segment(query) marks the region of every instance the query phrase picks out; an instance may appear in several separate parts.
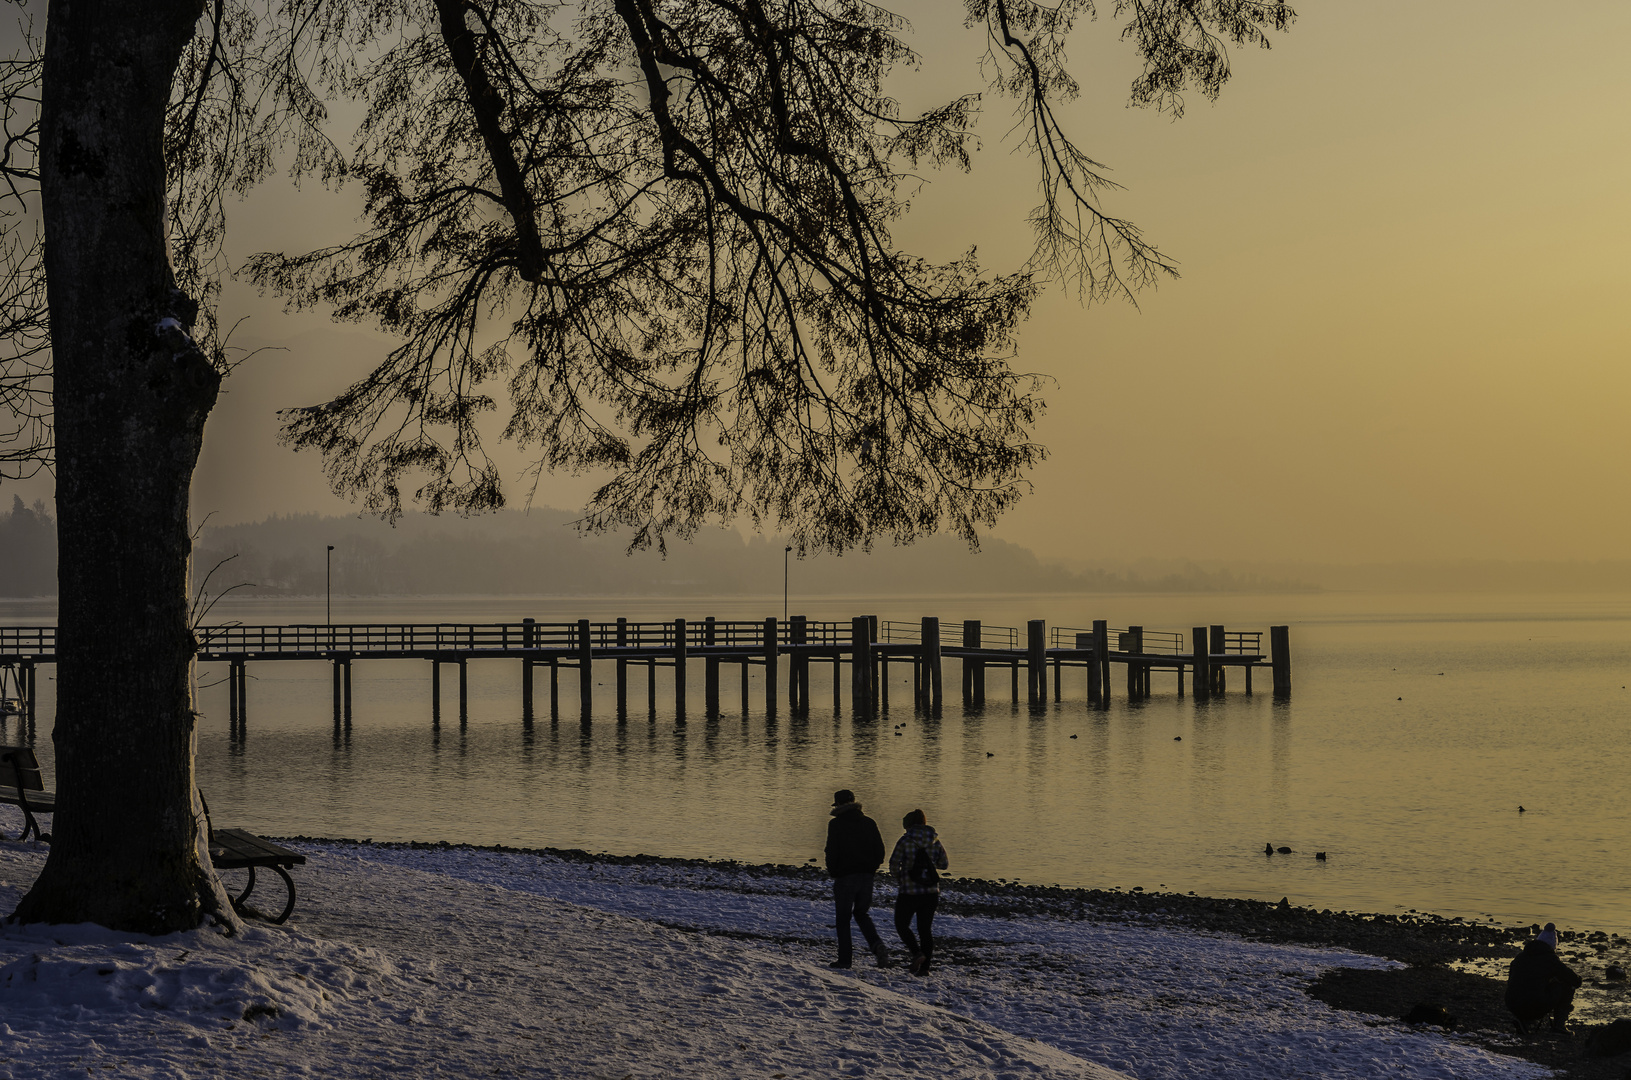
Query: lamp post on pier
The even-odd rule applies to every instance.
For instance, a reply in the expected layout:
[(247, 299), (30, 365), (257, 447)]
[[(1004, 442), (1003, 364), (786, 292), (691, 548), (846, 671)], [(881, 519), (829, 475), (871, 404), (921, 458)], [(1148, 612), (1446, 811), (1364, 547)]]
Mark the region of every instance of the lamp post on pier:
[(789, 545), (784, 548), (784, 615), (783, 620), (784, 626), (787, 622), (788, 616), (788, 591), (789, 559), (793, 546)]
[(326, 606), (326, 623), (332, 627), (332, 553), (334, 549), (334, 545), (327, 545), (326, 556), (326, 579), (325, 584)]

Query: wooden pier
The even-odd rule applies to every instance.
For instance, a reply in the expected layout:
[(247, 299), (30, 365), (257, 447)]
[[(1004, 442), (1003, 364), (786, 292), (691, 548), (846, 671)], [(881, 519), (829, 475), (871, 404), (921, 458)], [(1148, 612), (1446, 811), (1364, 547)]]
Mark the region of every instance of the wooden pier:
[[(335, 723), (350, 722), (353, 661), (414, 659), (431, 662), (431, 715), (440, 719), (442, 666), (457, 669), (459, 717), (468, 713), (468, 665), (471, 660), (513, 659), (520, 662), (523, 718), (532, 720), (536, 671), (548, 667), (550, 716), (559, 716), (561, 670), (577, 671), (579, 710), (585, 719), (592, 715), (595, 663), (613, 663), (617, 712), (627, 714), (629, 667), (644, 667), (647, 711), (657, 713), (657, 668), (672, 670), (675, 715), (685, 722), (690, 668), (701, 664), (705, 716), (720, 715), (722, 669), (739, 668), (742, 710), (749, 710), (750, 669), (763, 668), (763, 709), (774, 716), (781, 700), (781, 668), (786, 661), (786, 706), (796, 715), (807, 713), (812, 702), (811, 668), (831, 664), (834, 706), (842, 702), (843, 669), (850, 668), (850, 709), (860, 717), (889, 706), (891, 664), (911, 666), (913, 708), (937, 716), (943, 707), (943, 667), (948, 658), (960, 662), (964, 704), (984, 704), (989, 670), (1008, 668), (1013, 702), (1020, 702), (1020, 670), (1026, 670), (1025, 702), (1040, 706), (1052, 699), (1064, 696), (1066, 669), (1084, 669), (1087, 701), (1108, 708), (1113, 696), (1112, 667), (1122, 665), (1129, 700), (1148, 698), (1156, 672), (1175, 677), (1178, 697), (1189, 691), (1198, 702), (1225, 693), (1231, 671), (1241, 676), (1241, 690), (1252, 694), (1254, 669), (1269, 667), (1275, 696), (1290, 696), (1289, 628), (1270, 627), (1268, 652), (1262, 649), (1262, 631), (1229, 630), (1220, 625), (1196, 626), (1187, 634), (1136, 627), (1112, 628), (1102, 619), (1085, 628), (1047, 627), (1043, 620), (1029, 621), (1023, 629), (964, 621), (946, 638), (939, 618), (882, 623), (873, 615), (835, 623), (794, 616), (784, 624), (774, 617), (756, 621), (697, 620), (544, 623), (527, 618), (518, 623), (211, 626), (197, 628), (198, 660), (227, 664), (229, 719), (235, 728), (247, 718), (247, 668), (250, 663), (299, 660), (331, 663)], [(55, 662), (56, 627), (0, 627), (0, 697), (33, 724), (37, 668)]]

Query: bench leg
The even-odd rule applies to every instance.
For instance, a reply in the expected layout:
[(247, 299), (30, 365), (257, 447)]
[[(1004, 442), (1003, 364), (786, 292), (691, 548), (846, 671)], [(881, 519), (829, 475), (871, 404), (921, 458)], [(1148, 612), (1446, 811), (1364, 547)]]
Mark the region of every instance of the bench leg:
[[(286, 902), (281, 912), (274, 917), (268, 917), (273, 924), (283, 924), (293, 911), (296, 901), (296, 888), (291, 875), (281, 866), (273, 865), (268, 867), (281, 877), (286, 888)], [(256, 883), (256, 867), (248, 866), (248, 882), (242, 893), (232, 899), (233, 906), (241, 915), (246, 913), (245, 907), (247, 899), (253, 891)]]
[(296, 887), (290, 874), (281, 866), (274, 865), (270, 867), (282, 878), (287, 890), (287, 902), (281, 913), (271, 920), (275, 924), (283, 924), (293, 911), (296, 901)]

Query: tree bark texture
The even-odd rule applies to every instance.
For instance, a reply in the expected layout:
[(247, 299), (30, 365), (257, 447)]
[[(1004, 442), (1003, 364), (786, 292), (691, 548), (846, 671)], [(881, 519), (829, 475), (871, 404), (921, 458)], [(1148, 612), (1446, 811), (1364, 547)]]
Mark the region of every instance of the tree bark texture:
[(173, 76), (203, 0), (53, 0), (49, 10), (42, 105), (42, 188), (48, 292), (53, 339), (59, 545), (58, 703), (55, 731), (58, 801), (49, 860), (16, 912), (22, 921), (95, 922), (120, 930), (159, 933), (198, 927), (209, 914), (235, 926), (229, 902), (210, 864), (193, 772), (196, 743), (189, 677), (194, 647), (188, 618), (189, 485), (221, 377), (188, 336), (198, 307), (176, 289), (167, 249), (162, 128)]

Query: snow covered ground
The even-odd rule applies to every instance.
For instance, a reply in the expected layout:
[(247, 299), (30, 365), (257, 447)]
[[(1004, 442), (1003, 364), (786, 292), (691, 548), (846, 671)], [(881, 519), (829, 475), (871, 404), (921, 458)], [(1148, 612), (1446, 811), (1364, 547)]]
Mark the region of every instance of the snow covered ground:
[[(1228, 937), (1068, 919), (941, 918), (935, 922), (943, 964), (927, 979), (873, 966), (863, 949), (854, 971), (832, 972), (831, 914), (820, 883), (717, 868), (583, 863), (525, 854), (309, 843), (295, 916), (285, 928), (255, 924), (237, 941), (207, 931), (132, 941), (93, 927), (7, 927), (0, 931), (0, 1077), (418, 1076), (654, 1077), (1081, 1078), (1520, 1078), (1548, 1076), (1547, 1070), (1448, 1038), (1331, 1010), (1301, 990), (1323, 967), (1389, 965), (1351, 953), (1249, 943)], [(0, 842), (0, 906), (9, 911), (44, 860), (43, 846)], [(887, 941), (895, 942), (886, 902), (877, 914)], [(0, 827), (15, 835), (17, 826), (0, 811)]]

